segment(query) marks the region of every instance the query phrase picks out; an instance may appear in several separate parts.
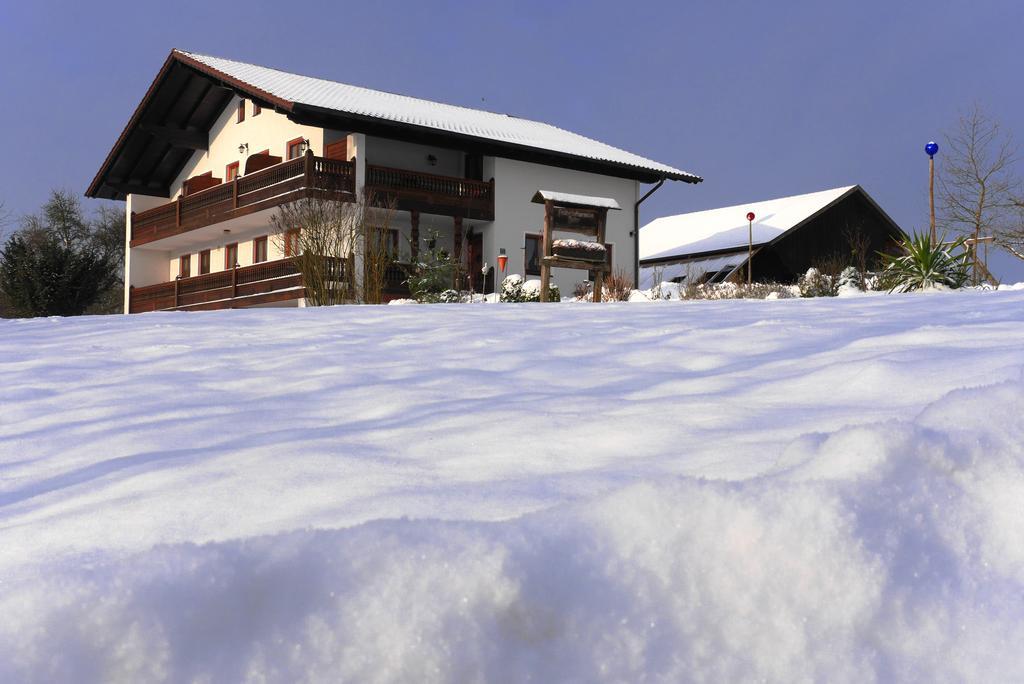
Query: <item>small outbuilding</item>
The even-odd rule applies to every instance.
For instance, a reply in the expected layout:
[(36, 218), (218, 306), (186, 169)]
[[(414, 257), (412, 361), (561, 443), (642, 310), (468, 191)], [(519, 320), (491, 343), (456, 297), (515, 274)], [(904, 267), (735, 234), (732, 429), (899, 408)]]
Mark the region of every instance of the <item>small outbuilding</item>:
[[(877, 260), (877, 253), (891, 250), (904, 235), (902, 230), (858, 184), (812, 193), (658, 218), (642, 227), (639, 236), (640, 288), (654, 286), (654, 280), (690, 283), (744, 281), (747, 276), (748, 251), (752, 242), (752, 276), (754, 281), (792, 283), (810, 268), (832, 261), (847, 259), (855, 266), (858, 256), (871, 264)], [(756, 215), (751, 227), (747, 220), (748, 211)]]

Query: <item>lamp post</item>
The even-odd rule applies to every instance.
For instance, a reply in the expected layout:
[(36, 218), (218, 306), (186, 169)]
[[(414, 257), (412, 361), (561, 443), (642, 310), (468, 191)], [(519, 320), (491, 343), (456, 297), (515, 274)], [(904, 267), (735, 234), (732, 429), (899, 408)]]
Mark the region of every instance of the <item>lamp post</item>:
[(938, 144), (933, 141), (929, 141), (925, 146), (925, 151), (929, 157), (929, 192), (930, 214), (930, 240), (933, 247), (937, 245), (937, 241), (934, 202), (934, 155), (938, 152), (939, 148)]
[(755, 218), (754, 212), (748, 212), (746, 216), (748, 223), (748, 277), (747, 282), (748, 286), (752, 284), (752, 222)]

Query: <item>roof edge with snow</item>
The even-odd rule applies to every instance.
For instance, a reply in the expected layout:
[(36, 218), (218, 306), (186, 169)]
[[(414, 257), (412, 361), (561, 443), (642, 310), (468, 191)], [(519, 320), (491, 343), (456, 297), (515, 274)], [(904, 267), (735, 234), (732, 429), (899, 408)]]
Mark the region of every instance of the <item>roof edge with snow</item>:
[[(225, 97), (236, 93), (285, 115), (296, 123), (355, 131), (412, 142), (449, 146), (474, 152), (636, 180), (649, 183), (665, 179), (699, 184), (701, 177), (545, 123), (378, 91), (174, 49), (168, 56), (86, 191), (86, 196), (121, 199), (129, 192), (160, 195), (169, 193), (169, 183), (195, 148), (181, 147), (179, 142), (211, 122), (207, 111), (225, 103)], [(155, 178), (143, 177), (147, 163), (158, 173)], [(153, 148), (153, 130), (164, 134), (156, 143), (164, 149)], [(349, 100), (372, 105), (364, 108), (348, 106)], [(189, 118), (172, 119), (179, 111), (190, 111)], [(408, 109), (426, 117), (403, 116)]]

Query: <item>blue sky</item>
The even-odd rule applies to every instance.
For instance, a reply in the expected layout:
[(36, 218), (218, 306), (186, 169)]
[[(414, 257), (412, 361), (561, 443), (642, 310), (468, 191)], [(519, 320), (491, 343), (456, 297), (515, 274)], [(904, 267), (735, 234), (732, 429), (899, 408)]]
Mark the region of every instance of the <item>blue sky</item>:
[[(641, 219), (859, 183), (908, 231), (927, 226), (927, 161), (922, 145), (953, 127), (959, 114), (977, 102), (1024, 142), (1024, 89), (1020, 89), (1020, 31), (1024, 26), (1024, 6), (1016, 2), (911, 2), (647, 2), (361, 2), (65, 2), (4, 3), (0, 9), (0, 127), (11, 162), (0, 167), (0, 198), (15, 215), (35, 210), (54, 186), (83, 192), (172, 46), (386, 90), (540, 119), (703, 175), (702, 185), (668, 184), (645, 204)], [(1024, 261), (995, 258), (993, 270), (1003, 277), (1024, 281)]]

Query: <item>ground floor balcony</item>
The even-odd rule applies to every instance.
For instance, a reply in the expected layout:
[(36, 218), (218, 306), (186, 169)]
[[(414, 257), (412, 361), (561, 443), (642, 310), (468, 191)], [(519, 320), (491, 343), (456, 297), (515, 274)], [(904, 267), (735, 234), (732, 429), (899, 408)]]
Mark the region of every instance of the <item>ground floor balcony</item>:
[[(214, 310), (239, 308), (304, 301), (307, 295), (301, 272), (294, 258), (286, 258), (197, 276), (177, 279), (173, 281), (140, 287), (132, 287), (129, 291), (129, 313), (182, 310)], [(406, 267), (398, 263), (390, 265), (384, 275), (383, 300), (408, 297)], [(330, 271), (335, 273), (338, 284), (348, 283), (351, 270), (351, 260), (325, 258), (330, 262)]]
[[(354, 201), (356, 197), (356, 162), (317, 157), (311, 154), (277, 164), (181, 197), (172, 202), (131, 215), (131, 247), (138, 247), (238, 219), (248, 217), (306, 197), (320, 197), (342, 201)], [(365, 190), (372, 203), (381, 206), (392, 206), (399, 210), (481, 220), (494, 220), (494, 183), (417, 172), (367, 164)]]

